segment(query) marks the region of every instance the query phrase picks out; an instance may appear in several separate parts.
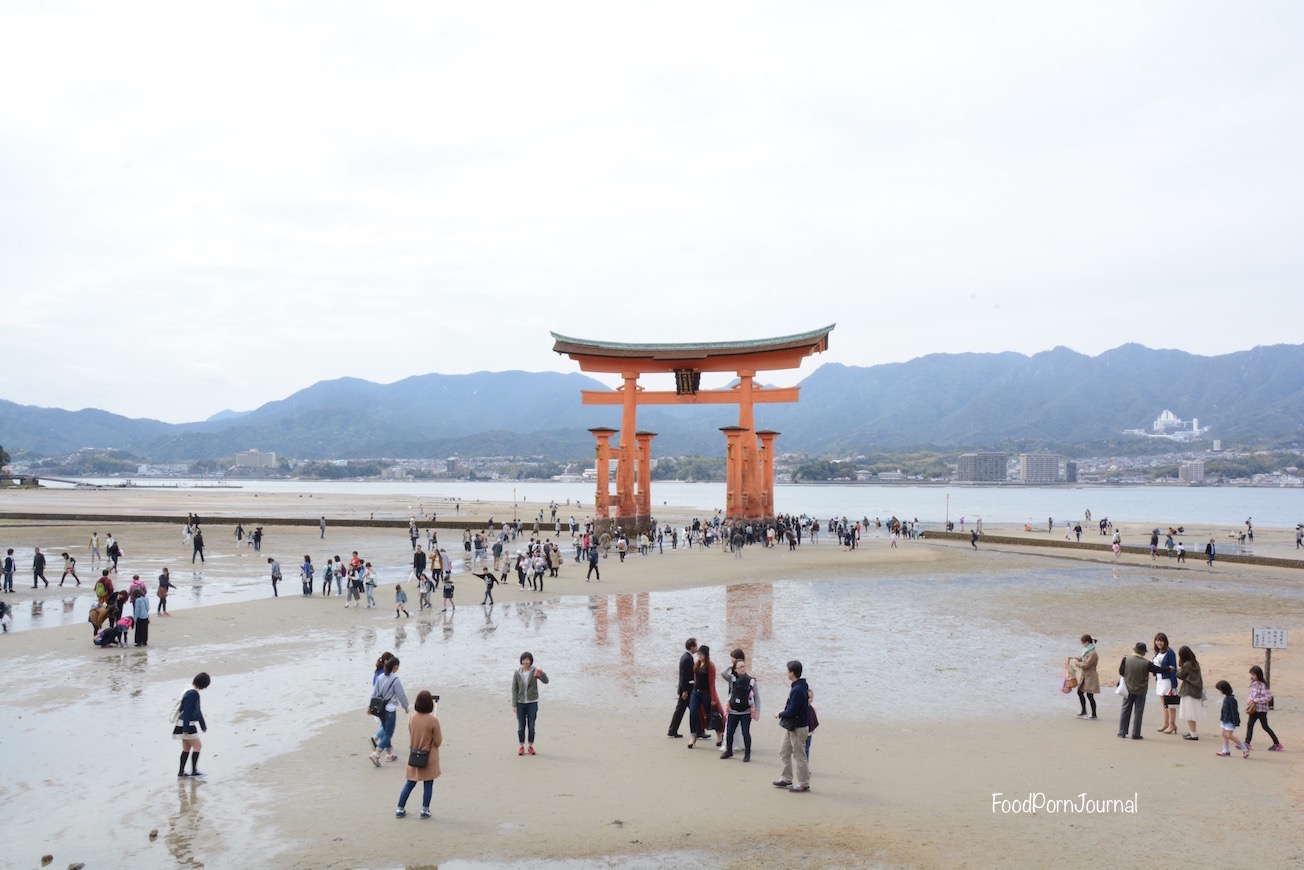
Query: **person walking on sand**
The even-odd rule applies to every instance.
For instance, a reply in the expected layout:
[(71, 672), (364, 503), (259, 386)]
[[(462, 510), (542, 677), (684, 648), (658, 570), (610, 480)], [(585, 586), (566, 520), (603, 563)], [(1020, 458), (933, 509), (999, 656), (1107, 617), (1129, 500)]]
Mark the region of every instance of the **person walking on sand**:
[(38, 580), (44, 583), (45, 588), (48, 588), (48, 580), (45, 578), (44, 573), (46, 562), (46, 558), (41, 552), (39, 547), (35, 547), (32, 565), (33, 579), (33, 583), (32, 588), (38, 588)]
[[(1097, 719), (1096, 696), (1100, 691), (1098, 668), (1098, 654), (1096, 650), (1096, 640), (1091, 634), (1083, 634), (1080, 639), (1084, 647), (1080, 655), (1069, 659), (1071, 665), (1075, 668), (1078, 679), (1077, 692), (1081, 712), (1076, 717)], [(1090, 717), (1087, 713), (1088, 701), (1090, 705)]]
[(409, 719), (409, 755), (405, 783), (400, 793), (395, 815), (399, 819), (406, 815), (406, 803), (418, 781), (423, 784), (423, 797), (420, 818), (425, 819), (430, 818), (434, 780), (440, 776), (439, 749), (442, 744), (442, 732), (440, 724), (434, 713), (436, 700), (428, 690), (421, 690), (416, 697), (413, 714)]
[(685, 641), (685, 651), (680, 657), (678, 665), (678, 678), (676, 706), (670, 724), (667, 736), (673, 738), (683, 738), (679, 730), (684, 714), (688, 710), (690, 694), (693, 689), (694, 667), (694, 657), (698, 647), (696, 639), (691, 637)]
[(313, 588), (314, 570), (310, 555), (305, 555), (303, 564), (301, 566), (301, 573), (302, 595), (311, 597)]
[(170, 580), (170, 575), (168, 567), (164, 567), (158, 579), (157, 595), (158, 599), (157, 612), (162, 616), (171, 616), (167, 609), (167, 597), (169, 590), (175, 586)]
[(92, 568), (101, 561), (98, 532), (93, 532), (89, 542), (91, 554), (91, 562)]
[(1177, 563), (1185, 563), (1186, 559), (1186, 550), (1183, 542), (1179, 541), (1176, 548)]
[(377, 582), (374, 569), (371, 563), (367, 562), (364, 569), (364, 586), (366, 597), (366, 606), (368, 610), (378, 606), (374, 597), (374, 592), (377, 586)]
[(400, 661), (396, 656), (392, 656), (384, 664), (384, 674), (374, 681), (373, 697), (379, 697), (385, 701), (382, 733), (375, 750), (369, 757), (375, 767), (380, 768), (380, 756), (385, 753), (387, 761), (394, 762), (399, 758), (392, 750), (392, 740), (396, 723), (397, 708), (401, 706), (406, 714), (409, 704), (398, 674)]
[[(181, 740), (182, 748), (178, 777), (201, 777), (206, 774), (198, 770), (198, 760), (202, 746), (199, 736), (200, 730), (206, 733), (207, 727), (201, 709), (199, 692), (211, 685), (211, 680), (207, 672), (201, 672), (192, 680), (192, 687), (182, 697), (172, 737)], [(188, 759), (192, 769), (188, 775), (185, 769)]]
[(534, 756), (535, 727), (538, 705), (538, 687), (539, 681), (546, 684), (550, 681), (545, 672), (535, 667), (532, 653), (527, 651), (521, 654), (519, 661), (520, 667), (514, 672), (512, 682), (512, 701), (518, 727), (519, 756), (529, 755)]
[(106, 533), (106, 554), (110, 560), (112, 574), (118, 574), (118, 562), (122, 555), (122, 551), (120, 546), (111, 533)]
[(735, 732), (741, 727), (744, 746), (743, 762), (750, 762), (752, 743), (750, 731), (751, 722), (758, 718), (758, 709), (759, 701), (755, 679), (747, 673), (745, 655), (741, 649), (737, 649), (732, 653), (733, 665), (724, 673), (724, 678), (729, 680), (728, 709), (724, 751), (719, 757), (723, 759), (732, 758)]
[(482, 605), (492, 606), (494, 602), (492, 593), (493, 585), (498, 581), (494, 574), (486, 568), (481, 574), (474, 575), (481, 578), (485, 584), (485, 592), (482, 601)]
[(282, 578), (281, 567), (280, 563), (276, 559), (269, 557), (267, 561), (271, 567), (271, 581), (273, 588), (274, 597), (278, 597), (278, 584)]
[(975, 551), (977, 550), (978, 532), (975, 528), (973, 531), (972, 529), (970, 534), (971, 542), (971, 546)]
[(1224, 696), (1220, 714), (1220, 722), (1222, 741), (1222, 748), (1216, 754), (1221, 757), (1227, 757), (1231, 755), (1229, 743), (1235, 745), (1242, 753), (1243, 758), (1248, 758), (1250, 753), (1250, 747), (1248, 743), (1236, 741), (1235, 730), (1240, 726), (1241, 722), (1238, 705), (1231, 686), (1226, 680), (1217, 681), (1216, 687)]
[(406, 609), (407, 596), (400, 584), (395, 584), (396, 608), (395, 618), (398, 618), (400, 611), (406, 617), (410, 618), (410, 614)]
[(320, 539), (324, 539), (326, 528), (326, 519), (323, 515), (320, 519)]
[(16, 570), (16, 566), (13, 548), (9, 548), (3, 562), (3, 592), (10, 593), (14, 592), (13, 579)]
[(1185, 740), (1198, 741), (1197, 723), (1202, 719), (1203, 699), (1204, 695), (1201, 668), (1192, 650), (1187, 646), (1182, 646), (1178, 652), (1178, 666), (1177, 675), (1179, 683), (1178, 691), (1179, 699), (1179, 717), (1187, 722), (1188, 731), (1184, 736)]
[[(693, 749), (698, 739), (706, 736), (705, 732), (713, 729), (716, 733), (716, 747), (721, 746), (723, 742), (723, 710), (715, 687), (716, 669), (710, 657), (710, 647), (701, 644), (696, 651), (697, 657), (693, 671), (693, 690), (689, 700), (689, 720), (693, 735), (686, 748)], [(720, 716), (718, 726), (711, 726), (712, 712)]]
[(790, 694), (784, 709), (774, 715), (786, 732), (780, 752), (780, 759), (783, 765), (780, 778), (773, 783), (775, 787), (786, 788), (793, 793), (810, 792), (810, 775), (805, 745), (808, 734), (808, 709), (809, 699), (807, 681), (802, 678), (802, 664), (797, 659), (787, 662), (787, 675), (790, 682)]
[(586, 574), (586, 583), (591, 575), (596, 575), (597, 581), (600, 582), (599, 559), (600, 555), (597, 547), (591, 546), (588, 549), (588, 570)]
[(1269, 751), (1282, 751), (1283, 747), (1275, 733), (1268, 724), (1267, 715), (1272, 702), (1272, 694), (1264, 679), (1264, 671), (1257, 664), (1249, 669), (1251, 679), (1245, 713), (1249, 716), (1245, 741), (1246, 748), (1251, 744), (1256, 721), (1260, 723), (1272, 741)]
[(204, 542), (202, 532), (197, 526), (194, 531), (192, 542), (193, 546), (192, 557), (192, 565), (197, 555), (202, 564), (205, 561), (204, 554)]
[(63, 586), (67, 576), (73, 576), (77, 586), (80, 586), (80, 580), (75, 570), (76, 559), (66, 552), (60, 553), (64, 563), (64, 567), (59, 586)]
[(1210, 538), (1205, 548), (1205, 554), (1207, 558), (1207, 565), (1212, 567), (1215, 561), (1216, 555), (1216, 546), (1214, 538)]

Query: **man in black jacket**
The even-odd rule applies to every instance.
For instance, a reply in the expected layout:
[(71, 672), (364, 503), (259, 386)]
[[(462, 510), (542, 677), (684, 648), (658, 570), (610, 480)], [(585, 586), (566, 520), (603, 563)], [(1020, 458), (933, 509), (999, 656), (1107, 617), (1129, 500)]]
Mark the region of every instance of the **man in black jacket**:
[(421, 545), (417, 544), (414, 551), (413, 560), (413, 573), (418, 581), (424, 576), (427, 565), (427, 555), (422, 551)]
[(685, 650), (679, 661), (679, 670), (677, 704), (668, 731), (668, 736), (674, 738), (683, 738), (679, 730), (684, 715), (688, 707), (688, 700), (693, 687), (693, 676), (694, 657), (698, 647), (696, 639), (689, 637), (685, 643)]
[(48, 580), (44, 577), (44, 572), (46, 564), (46, 558), (37, 546), (34, 554), (32, 566), (33, 574), (33, 584), (32, 588), (37, 588), (37, 580), (43, 581), (48, 589)]

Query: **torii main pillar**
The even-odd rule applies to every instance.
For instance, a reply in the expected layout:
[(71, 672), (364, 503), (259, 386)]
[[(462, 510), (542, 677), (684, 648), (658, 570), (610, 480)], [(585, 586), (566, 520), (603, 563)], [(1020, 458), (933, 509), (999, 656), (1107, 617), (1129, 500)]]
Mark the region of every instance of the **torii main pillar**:
[[(615, 517), (608, 516), (608, 467), (612, 429), (591, 429), (597, 439), (598, 491), (595, 500), (595, 522), (614, 520), (631, 533), (642, 530), (651, 512), (650, 473), (650, 444), (654, 434), (636, 430), (638, 404), (738, 404), (738, 426), (724, 427), (729, 458), (726, 464), (727, 518), (731, 520), (763, 520), (774, 516), (773, 443), (779, 433), (769, 430), (755, 431), (753, 407), (755, 403), (796, 402), (800, 388), (757, 387), (755, 380), (759, 371), (798, 368), (805, 357), (826, 350), (833, 325), (810, 332), (764, 340), (684, 344), (631, 344), (573, 339), (553, 333), (555, 352), (566, 354), (579, 363), (582, 370), (620, 375), (622, 386), (614, 391), (582, 390), (583, 404), (622, 406), (621, 425), (617, 457)], [(702, 372), (734, 372), (739, 382), (732, 388), (701, 390), (700, 379)], [(674, 374), (675, 391), (649, 391), (637, 386), (641, 374)]]

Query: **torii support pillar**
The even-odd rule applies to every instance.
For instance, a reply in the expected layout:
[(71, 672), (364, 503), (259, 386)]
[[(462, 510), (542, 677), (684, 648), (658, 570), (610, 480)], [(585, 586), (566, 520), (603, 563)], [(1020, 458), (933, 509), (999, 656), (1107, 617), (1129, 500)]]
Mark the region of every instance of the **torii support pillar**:
[(762, 489), (761, 496), (762, 518), (767, 520), (775, 517), (774, 502), (774, 441), (780, 433), (772, 430), (760, 430), (756, 434), (760, 442), (760, 473)]
[(651, 517), (651, 491), (650, 478), (651, 474), (650, 455), (650, 443), (657, 433), (642, 431), (636, 433), (637, 453), (637, 513), (642, 518)]
[(616, 430), (606, 427), (597, 427), (589, 430), (596, 438), (595, 454), (596, 486), (594, 506), (594, 518), (595, 522), (609, 519), (610, 499), (609, 487), (611, 450), (610, 441)]

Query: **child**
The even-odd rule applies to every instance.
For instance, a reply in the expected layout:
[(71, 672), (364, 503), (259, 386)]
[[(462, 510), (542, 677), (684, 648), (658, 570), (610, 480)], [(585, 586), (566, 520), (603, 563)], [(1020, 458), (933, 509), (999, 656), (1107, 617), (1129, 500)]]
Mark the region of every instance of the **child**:
[(481, 604), (492, 606), (494, 602), (492, 594), (493, 585), (497, 582), (496, 578), (492, 572), (486, 569), (479, 575), (485, 584), (485, 593)]
[(332, 582), (334, 578), (334, 568), (331, 560), (328, 556), (323, 571), (323, 581), (322, 592), (323, 596), (330, 596), (332, 588)]
[(406, 616), (410, 618), (410, 614), (407, 612), (406, 607), (407, 598), (406, 594), (402, 589), (401, 584), (396, 584), (396, 611), (395, 618), (398, 618), (400, 610)]
[(6, 602), (0, 601), (0, 627), (2, 627), (4, 633), (8, 633), (11, 623), (11, 609)]
[(453, 601), (454, 591), (454, 585), (451, 579), (445, 579), (443, 587), (443, 606), (442, 610), (446, 612), (451, 604), (455, 612), (455, 602)]
[(428, 607), (433, 608), (430, 598), (431, 593), (433, 590), (433, 586), (430, 580), (423, 573), (420, 577), (419, 582), (419, 610), (423, 610)]
[(1268, 724), (1267, 715), (1272, 699), (1272, 695), (1265, 681), (1262, 669), (1257, 665), (1250, 668), (1251, 681), (1246, 709), (1246, 713), (1249, 718), (1245, 746), (1250, 747), (1256, 721), (1261, 722), (1263, 728), (1274, 742), (1268, 751), (1282, 751), (1284, 747), (1280, 743), (1277, 737)]
[[(1241, 721), (1237, 702), (1233, 694), (1233, 689), (1227, 681), (1221, 680), (1216, 684), (1216, 688), (1223, 693), (1224, 697), (1220, 716), (1223, 744), (1222, 749), (1215, 754), (1221, 757), (1230, 756), (1229, 742), (1236, 742), (1234, 732), (1239, 725)], [(1248, 743), (1237, 743), (1237, 748), (1242, 751), (1243, 758), (1248, 758), (1250, 753), (1250, 747)]]

